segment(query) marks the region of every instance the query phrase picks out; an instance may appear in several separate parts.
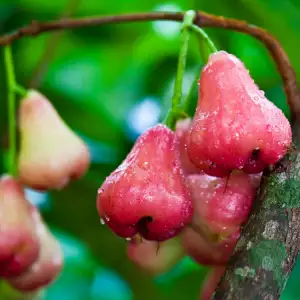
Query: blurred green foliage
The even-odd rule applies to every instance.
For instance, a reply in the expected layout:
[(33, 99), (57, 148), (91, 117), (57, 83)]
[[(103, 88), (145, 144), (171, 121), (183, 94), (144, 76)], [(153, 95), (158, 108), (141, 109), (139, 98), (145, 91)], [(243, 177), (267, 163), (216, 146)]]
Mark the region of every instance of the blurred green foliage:
[[(101, 226), (95, 207), (96, 192), (104, 179), (122, 160), (128, 152), (137, 136), (144, 130), (163, 118), (170, 103), (179, 47), (180, 24), (169, 22), (146, 23), (114, 25), (65, 31), (58, 34), (47, 34), (32, 38), (25, 38), (13, 44), (17, 78), (20, 84), (28, 88), (33, 81), (38, 83), (35, 87), (49, 97), (66, 122), (86, 140), (90, 148), (93, 162), (91, 169), (83, 179), (73, 183), (65, 190), (48, 195), (31, 193), (30, 197), (40, 208), (62, 245), (66, 256), (66, 264), (60, 279), (43, 294), (45, 299), (99, 300), (164, 299), (198, 299), (202, 281), (207, 271), (186, 258), (171, 271), (155, 279), (136, 268), (126, 257), (126, 243), (111, 233), (105, 226)], [(300, 43), (300, 5), (298, 0), (217, 0), (213, 1), (195, 0), (160, 1), (156, 0), (141, 1), (135, 0), (128, 1), (116, 0), (105, 1), (89, 0), (18, 0), (0, 0), (0, 34), (6, 33), (34, 20), (46, 21), (73, 12), (73, 16), (85, 16), (161, 10), (176, 11), (191, 9), (200, 9), (215, 14), (244, 19), (251, 23), (264, 27), (280, 40), (298, 74), (300, 70), (297, 47)], [(265, 90), (268, 97), (289, 116), (290, 112), (287, 106), (280, 77), (268, 53), (261, 43), (248, 36), (219, 29), (206, 29), (217, 47), (231, 52), (241, 58), (260, 87)], [(7, 145), (7, 121), (3, 61), (0, 59), (0, 155), (4, 158)], [(202, 65), (197, 42), (192, 38), (188, 60), (186, 77), (184, 81), (184, 95), (188, 90), (193, 78)], [(300, 293), (297, 288), (297, 275), (289, 283), (283, 299), (300, 299)], [(2, 286), (3, 296), (9, 299), (7, 288)], [(4, 172), (4, 159), (1, 159), (0, 170)], [(193, 98), (196, 104), (196, 92)]]

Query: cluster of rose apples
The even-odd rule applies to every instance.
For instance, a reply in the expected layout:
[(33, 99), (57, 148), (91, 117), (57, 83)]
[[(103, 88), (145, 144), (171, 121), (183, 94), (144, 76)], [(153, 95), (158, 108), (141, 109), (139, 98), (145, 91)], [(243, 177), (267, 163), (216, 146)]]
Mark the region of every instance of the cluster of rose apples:
[(238, 58), (224, 51), (220, 51), (211, 55), (208, 62), (201, 71), (198, 103), (193, 119), (178, 120), (175, 132), (161, 123), (149, 129), (140, 136), (124, 161), (104, 182), (98, 192), (97, 201), (97, 209), (103, 221), (119, 236), (130, 240), (128, 247), (129, 257), (145, 270), (155, 273), (164, 272), (179, 260), (183, 255), (188, 254), (199, 263), (213, 267), (202, 292), (201, 299), (209, 299), (222, 274), (240, 235), (241, 225), (247, 220), (256, 192), (259, 186), (263, 169), (269, 165), (274, 165), (285, 155), (291, 144), (291, 127), (289, 122), (281, 111), (264, 96), (264, 92), (259, 90), (243, 64)]
[(20, 150), (17, 162), (18, 176), (3, 174), (0, 179), (0, 276), (18, 290), (22, 292), (38, 291), (56, 279), (63, 266), (63, 255), (61, 247), (43, 220), (37, 208), (26, 199), (24, 189), (28, 187), (42, 191), (53, 189), (60, 189), (66, 186), (70, 179), (81, 177), (89, 166), (89, 153), (83, 141), (68, 127), (57, 113), (49, 100), (36, 91), (29, 91), (27, 95), (21, 100), (18, 112), (18, 122), (20, 137)]

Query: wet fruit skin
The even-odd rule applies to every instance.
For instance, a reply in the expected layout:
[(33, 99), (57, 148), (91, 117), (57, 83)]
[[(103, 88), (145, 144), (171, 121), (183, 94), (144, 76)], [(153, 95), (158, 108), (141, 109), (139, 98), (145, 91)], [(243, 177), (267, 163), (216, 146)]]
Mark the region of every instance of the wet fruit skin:
[[(183, 170), (185, 175), (198, 174), (205, 174), (202, 170), (196, 167), (192, 162), (189, 157), (186, 146), (188, 136), (190, 127), (191, 127), (192, 121), (190, 118), (185, 118), (187, 119), (182, 119), (177, 121), (176, 126), (176, 135), (179, 141), (180, 156), (181, 164)], [(258, 173), (249, 174), (249, 178), (254, 187), (254, 188), (258, 188), (260, 184), (262, 175), (262, 172)]]
[(8, 175), (0, 177), (0, 225), (0, 276), (5, 277), (10, 277), (19, 275), (26, 271), (34, 261), (38, 258), (39, 252), (39, 243), (38, 238), (34, 229), (34, 224), (31, 217), (31, 207), (29, 202), (25, 198), (24, 192), (22, 187), (18, 180)]
[(189, 155), (188, 154), (186, 146), (189, 130), (192, 123), (192, 120), (189, 118), (185, 118), (187, 119), (178, 120), (176, 124), (176, 135), (179, 141), (180, 157), (181, 165), (185, 175), (203, 173), (203, 171), (195, 166), (190, 159)]
[(241, 171), (235, 171), (227, 178), (223, 178), (213, 177), (205, 174), (191, 175), (187, 176), (187, 184), (192, 195), (194, 210), (192, 225), (195, 228), (200, 228), (205, 235), (209, 236), (216, 235), (216, 240), (233, 235), (247, 219), (255, 196), (255, 190), (252, 179), (250, 180), (249, 176)]
[(98, 192), (97, 203), (97, 207), (99, 214), (105, 222), (115, 233), (121, 237), (131, 237), (138, 233), (144, 238), (148, 240), (164, 241), (177, 235), (183, 228), (187, 224), (191, 221), (192, 213), (192, 204), (189, 193), (186, 187), (184, 180), (183, 172), (180, 165), (178, 145), (178, 141), (174, 132), (169, 129), (164, 125), (159, 124), (145, 131), (138, 139), (129, 154), (120, 166), (107, 178)]
[(223, 265), (227, 263), (231, 256), (237, 242), (240, 236), (240, 229), (229, 237), (219, 242), (215, 242), (209, 241), (202, 236), (197, 232), (191, 228), (185, 228), (181, 235), (181, 239), (185, 250), (188, 255), (199, 264), (208, 266), (215, 265)]
[(201, 73), (198, 104), (187, 142), (187, 148), (190, 159), (197, 167), (202, 169), (209, 175), (222, 177), (228, 175), (233, 169), (242, 169), (248, 173), (259, 173), (268, 165), (275, 164), (285, 155), (291, 143), (291, 126), (281, 110), (268, 100), (256, 85), (243, 64), (238, 58), (224, 51), (220, 51), (211, 55), (207, 64), (203, 69)]

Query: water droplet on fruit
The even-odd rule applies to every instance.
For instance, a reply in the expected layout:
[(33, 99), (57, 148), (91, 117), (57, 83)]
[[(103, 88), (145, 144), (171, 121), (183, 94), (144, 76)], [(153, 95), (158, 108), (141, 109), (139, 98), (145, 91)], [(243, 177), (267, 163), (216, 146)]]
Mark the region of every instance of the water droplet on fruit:
[(100, 218), (100, 221), (101, 225), (105, 225), (105, 220), (102, 218)]
[(146, 178), (143, 180), (144, 184), (149, 184), (151, 182), (149, 178)]
[(253, 99), (256, 104), (259, 103), (259, 97), (258, 96), (254, 96)]
[(266, 127), (267, 132), (271, 132), (272, 130), (271, 126), (269, 125), (271, 124), (267, 124)]
[(246, 211), (248, 211), (249, 207), (246, 205), (242, 208)]
[(131, 242), (132, 239), (129, 237), (128, 237), (124, 239), (128, 242)]
[(149, 165), (149, 162), (145, 161), (144, 163), (143, 161), (142, 167), (144, 170), (148, 169)]

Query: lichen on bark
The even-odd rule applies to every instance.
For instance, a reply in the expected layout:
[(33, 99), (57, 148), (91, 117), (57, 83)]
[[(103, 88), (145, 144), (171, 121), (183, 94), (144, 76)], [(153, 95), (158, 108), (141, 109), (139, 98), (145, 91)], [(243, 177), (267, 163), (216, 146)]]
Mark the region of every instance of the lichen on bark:
[[(277, 164), (271, 172), (265, 172), (263, 177), (262, 184), (258, 192), (257, 197), (250, 216), (247, 223), (243, 229), (242, 236), (238, 242), (233, 255), (229, 263), (226, 271), (215, 292), (213, 299), (241, 299), (245, 300), (249, 299), (279, 299), (297, 259), (300, 248), (300, 152), (297, 146), (300, 140), (300, 127), (297, 121), (294, 127), (294, 144), (296, 145), (282, 161)], [(251, 277), (248, 272), (244, 272), (246, 269), (251, 271)]]

